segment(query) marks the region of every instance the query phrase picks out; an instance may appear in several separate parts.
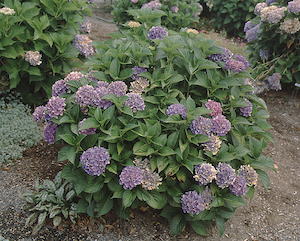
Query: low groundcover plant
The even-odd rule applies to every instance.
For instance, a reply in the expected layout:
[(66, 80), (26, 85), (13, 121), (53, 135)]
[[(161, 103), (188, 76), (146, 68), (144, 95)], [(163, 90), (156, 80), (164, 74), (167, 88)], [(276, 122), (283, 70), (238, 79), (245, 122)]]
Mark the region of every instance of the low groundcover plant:
[[(170, 221), (170, 228), (173, 235), (179, 234), (188, 221), (197, 233), (206, 236), (206, 225), (215, 222), (221, 236), (224, 231), (226, 222), (239, 206), (245, 205), (244, 197), (252, 198), (259, 177), (266, 189), (270, 181), (265, 170), (274, 169), (272, 160), (261, 153), (273, 136), (266, 131), (272, 127), (265, 121), (269, 116), (264, 101), (252, 93), (254, 89), (244, 81), (252, 76), (247, 72), (249, 64), (242, 56), (235, 55), (226, 49), (215, 46), (213, 41), (202, 38), (193, 30), (182, 29), (178, 33), (161, 26), (145, 24), (136, 19), (137, 24), (127, 26), (127, 30), (112, 34), (113, 38), (106, 42), (93, 42), (96, 52), (85, 65), (89, 68), (88, 72), (73, 72), (53, 85), (53, 96), (45, 106), (39, 106), (33, 114), (36, 121), (45, 123), (44, 137), (49, 143), (60, 142), (65, 144), (58, 155), (58, 161), (69, 160), (70, 164), (63, 168), (61, 176), (73, 184), (75, 192), (81, 197), (76, 207), (78, 213), (87, 213), (91, 216), (101, 216), (113, 209), (118, 214), (125, 219), (129, 219), (129, 208), (148, 205), (155, 209), (162, 210), (161, 215)], [(150, 11), (146, 9), (136, 10), (134, 16), (138, 16), (140, 11)]]

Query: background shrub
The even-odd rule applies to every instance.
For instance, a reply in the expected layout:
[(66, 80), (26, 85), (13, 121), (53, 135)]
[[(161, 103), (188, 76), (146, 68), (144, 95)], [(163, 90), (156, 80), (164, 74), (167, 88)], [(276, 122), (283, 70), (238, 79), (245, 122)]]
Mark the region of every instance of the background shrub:
[(76, 34), (78, 34), (80, 27), (77, 22), (84, 22), (83, 16), (86, 14), (91, 15), (91, 11), (85, 0), (80, 1), (76, 0), (72, 1), (64, 0), (60, 1), (54, 0), (2, 0), (0, 3), (1, 8), (0, 11), (0, 69), (1, 75), (9, 74), (10, 83), (10, 89), (15, 89), (22, 94), (23, 100), (27, 103), (43, 103), (51, 94), (51, 86), (57, 80), (64, 77), (64, 74), (70, 72), (75, 63), (74, 59), (78, 60), (83, 59), (79, 52), (72, 44)]

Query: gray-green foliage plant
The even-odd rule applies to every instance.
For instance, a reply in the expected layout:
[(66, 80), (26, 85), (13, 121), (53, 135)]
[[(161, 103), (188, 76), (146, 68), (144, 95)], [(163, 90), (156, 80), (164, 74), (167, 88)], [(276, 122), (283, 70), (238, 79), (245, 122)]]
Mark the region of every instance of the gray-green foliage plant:
[(15, 89), (21, 93), (24, 101), (27, 103), (43, 104), (51, 94), (51, 86), (57, 80), (64, 77), (64, 73), (70, 72), (75, 63), (74, 59), (84, 60), (77, 48), (72, 45), (75, 36), (80, 33), (80, 27), (77, 22), (84, 22), (84, 15), (91, 15), (91, 10), (85, 0), (80, 1), (56, 0), (0, 0), (0, 11), (0, 73), (9, 75), (10, 83), (10, 89)]
[(20, 95), (11, 93), (10, 91), (4, 91), (0, 93), (0, 165), (12, 161), (13, 159), (22, 158), (22, 153), (25, 149), (37, 144), (42, 138), (42, 132), (33, 118), (31, 114), (31, 109), (26, 105), (21, 102)]
[(41, 229), (45, 222), (47, 218), (53, 219), (53, 224), (55, 228), (61, 223), (63, 219), (70, 219), (74, 224), (76, 223), (77, 213), (74, 205), (73, 200), (76, 194), (71, 183), (61, 177), (61, 172), (59, 172), (53, 181), (45, 179), (42, 184), (39, 181), (39, 179), (36, 180), (35, 185), (36, 192), (32, 193), (32, 192), (23, 193), (22, 198), (26, 200), (28, 204), (22, 209), (28, 210), (32, 213), (26, 219), (25, 227), (29, 227), (34, 225), (32, 233), (35, 234)]
[(0, 234), (0, 241), (8, 241), (10, 240), (6, 239)]
[[(81, 197), (76, 207), (79, 213), (86, 213), (92, 216), (101, 216), (112, 210), (125, 219), (129, 219), (129, 208), (148, 205), (155, 209), (162, 211), (160, 215), (169, 220), (172, 235), (179, 234), (188, 221), (197, 233), (206, 236), (206, 225), (215, 223), (221, 236), (225, 229), (225, 222), (231, 218), (237, 207), (245, 205), (244, 198), (253, 198), (258, 176), (267, 190), (269, 181), (266, 171), (270, 168), (275, 170), (271, 159), (261, 153), (273, 136), (266, 130), (273, 128), (265, 121), (269, 116), (265, 102), (254, 94), (251, 86), (245, 83), (245, 79), (251, 77), (244, 63), (233, 58), (243, 59), (215, 45), (213, 41), (200, 37), (194, 29), (182, 29), (178, 33), (162, 27), (139, 22), (123, 32), (111, 34), (113, 38), (105, 42), (93, 42), (97, 52), (86, 64), (90, 72), (75, 79), (68, 78), (55, 84), (56, 93), (45, 106), (38, 107), (34, 114), (37, 120), (47, 122), (48, 128), (45, 136), (50, 143), (56, 141), (65, 144), (58, 155), (58, 161), (69, 160), (69, 164), (62, 169), (62, 177), (73, 183), (76, 194)], [(205, 177), (202, 167), (210, 169), (209, 175)], [(133, 15), (138, 17), (139, 11), (149, 11), (140, 9)], [(224, 174), (221, 166), (231, 174)]]

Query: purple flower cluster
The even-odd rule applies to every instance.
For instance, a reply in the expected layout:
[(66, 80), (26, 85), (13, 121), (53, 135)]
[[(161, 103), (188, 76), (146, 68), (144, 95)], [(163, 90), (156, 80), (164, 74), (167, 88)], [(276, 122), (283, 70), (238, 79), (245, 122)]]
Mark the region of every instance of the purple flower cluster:
[(89, 106), (93, 106), (94, 103), (95, 91), (94, 87), (89, 85), (87, 85), (79, 87), (75, 95), (75, 99), (76, 103), (80, 105), (82, 107)]
[(84, 22), (85, 23), (79, 22), (78, 23), (80, 27), (80, 31), (83, 33), (90, 33), (91, 31), (91, 24), (87, 18), (86, 19), (85, 17)]
[(155, 10), (161, 7), (162, 6), (160, 2), (158, 1), (160, 0), (153, 0), (155, 1), (151, 1), (148, 3), (143, 4), (142, 7), (143, 8), (147, 7), (153, 9), (151, 10)]
[(233, 184), (236, 177), (235, 172), (235, 171), (229, 164), (225, 163), (219, 162), (216, 168), (217, 172), (216, 179), (216, 183), (218, 186), (219, 187), (223, 189)]
[(98, 79), (97, 78), (93, 76), (93, 72), (94, 73), (98, 71), (92, 70), (90, 72), (84, 75), (84, 77), (88, 79), (89, 81), (93, 81), (97, 82), (100, 80)]
[(169, 106), (166, 111), (166, 115), (170, 116), (176, 114), (180, 114), (183, 120), (184, 119), (185, 119), (187, 114), (187, 110), (185, 106), (181, 104), (173, 104)]
[(245, 33), (250, 29), (256, 26), (257, 25), (253, 24), (250, 20), (246, 22), (244, 26), (244, 31)]
[(66, 76), (64, 80), (67, 82), (71, 80), (73, 80), (80, 81), (81, 79), (84, 75), (81, 73), (77, 71), (72, 71), (74, 72), (71, 72)]
[(209, 135), (210, 141), (203, 143), (202, 145), (204, 148), (204, 150), (211, 151), (213, 155), (216, 155), (218, 153), (221, 146), (222, 142), (221, 142), (219, 137), (214, 135), (210, 135), (210, 137)]
[(168, 36), (168, 33), (165, 28), (158, 26), (153, 26), (149, 31), (147, 35), (150, 40), (159, 39), (163, 40), (163, 37), (161, 36)]
[(66, 79), (62, 79), (57, 81), (52, 85), (52, 96), (58, 97), (59, 96), (64, 93), (66, 93), (66, 91), (68, 88)]
[(247, 189), (246, 181), (245, 177), (241, 176), (236, 176), (235, 181), (234, 179), (233, 185), (232, 183), (229, 187), (230, 192), (235, 195), (237, 196), (244, 195), (246, 193)]
[(37, 106), (32, 115), (35, 121), (38, 123), (42, 122), (45, 119), (46, 113), (47, 108), (44, 106)]
[(222, 115), (222, 108), (220, 103), (218, 102), (216, 102), (212, 100), (208, 99), (207, 103), (206, 101), (205, 104), (206, 108), (213, 111), (214, 112), (208, 113), (208, 115), (213, 116)]
[(300, 12), (300, 1), (298, 0), (295, 0), (288, 2), (288, 6), (287, 7), (288, 11), (293, 13), (296, 14)]
[(132, 110), (134, 113), (139, 110), (144, 110), (145, 106), (144, 101), (141, 95), (136, 93), (128, 93), (127, 95), (129, 98), (125, 100), (123, 104), (129, 106)]
[(97, 146), (90, 148), (83, 152), (83, 153), (80, 157), (80, 161), (82, 165), (82, 169), (88, 174), (94, 176), (100, 176), (105, 170), (106, 165), (110, 163), (110, 159), (111, 159), (108, 152), (105, 148), (101, 147), (95, 147)]
[(141, 184), (143, 177), (143, 175), (144, 171), (138, 167), (134, 166), (126, 166), (122, 171), (119, 177), (119, 184), (122, 185), (125, 190), (128, 189), (132, 190), (136, 186)]
[(178, 6), (174, 5), (169, 9), (174, 13), (177, 13), (179, 10)]
[(86, 35), (76, 34), (73, 44), (81, 53), (83, 55), (87, 58), (94, 54), (94, 50), (91, 43), (92, 41)]
[(110, 83), (107, 88), (109, 93), (110, 94), (114, 94), (118, 97), (120, 97), (126, 94), (127, 90), (127, 85), (122, 81), (115, 81), (111, 83)]
[(266, 3), (268, 6), (272, 4), (278, 2), (275, 0), (266, 0)]
[(184, 213), (188, 213), (192, 215), (198, 214), (205, 209), (204, 204), (204, 202), (201, 194), (198, 194), (195, 190), (193, 191), (189, 191), (182, 195), (181, 198), (181, 205), (183, 212)]
[(137, 0), (131, 0), (132, 3), (137, 3), (139, 1)]
[(258, 38), (259, 31), (260, 29), (261, 23), (260, 23), (249, 29), (245, 32), (245, 37), (247, 41), (247, 42), (251, 42)]
[(248, 99), (244, 98), (243, 98), (249, 105), (246, 107), (239, 107), (240, 113), (242, 115), (246, 117), (247, 117), (251, 116), (252, 112), (252, 104)]
[(135, 65), (132, 69), (134, 72), (132, 76), (131, 75), (132, 80), (136, 80), (140, 78), (142, 78), (138, 76), (143, 72), (147, 72), (147, 69), (142, 67), (136, 66)]
[(57, 118), (58, 116), (62, 116), (64, 111), (65, 111), (66, 101), (66, 99), (54, 96), (49, 99), (46, 105), (46, 106), (48, 113), (49, 117), (53, 118)]
[(57, 129), (57, 125), (50, 122), (44, 129), (43, 133), (44, 141), (50, 143), (48, 144), (53, 144), (55, 142), (56, 138)]
[(234, 55), (233, 58), (234, 58), (238, 61), (242, 62), (245, 66), (245, 68), (247, 68), (251, 65), (249, 63), (244, 56), (240, 55)]
[(202, 193), (201, 194), (202, 199), (204, 203), (204, 207), (206, 210), (210, 210), (212, 201), (213, 201), (213, 197), (214, 198), (210, 189), (206, 186), (206, 187)]
[(215, 115), (217, 116), (213, 116), (212, 121), (213, 126), (212, 127), (212, 131), (218, 135), (219, 136), (224, 136), (229, 132), (231, 128), (231, 124), (226, 118), (224, 115)]
[(200, 186), (205, 185), (206, 185), (212, 182), (216, 177), (217, 172), (214, 166), (213, 166), (209, 163), (202, 163), (202, 164), (194, 166), (194, 170), (195, 174), (193, 177), (198, 182)]
[(226, 62), (224, 66), (227, 71), (231, 70), (232, 71), (236, 73), (238, 73), (246, 69), (247, 68), (243, 62), (232, 59)]
[(206, 135), (208, 136), (212, 134), (212, 130), (213, 126), (212, 121), (211, 119), (200, 116), (198, 116), (198, 118), (193, 120), (191, 126), (190, 124), (190, 129), (192, 132), (192, 133), (197, 135), (201, 134)]
[(238, 170), (238, 175), (244, 177), (248, 186), (252, 186), (257, 184), (258, 176), (258, 175), (254, 169), (249, 165), (242, 165)]
[(225, 62), (231, 59), (233, 55), (233, 54), (230, 50), (226, 49), (228, 48), (220, 47), (223, 52), (224, 53), (216, 53), (208, 56), (207, 59), (208, 59), (215, 62), (220, 61)]
[(270, 89), (278, 91), (279, 90), (281, 90), (281, 86), (280, 81), (282, 77), (279, 73), (275, 73), (271, 76), (268, 76), (267, 81), (268, 84)]
[(39, 65), (43, 62), (41, 61), (42, 55), (37, 51), (27, 51), (25, 54), (25, 61), (29, 62), (31, 64), (29, 65), (35, 66)]
[[(95, 88), (94, 95), (93, 105), (100, 108), (105, 109), (106, 109), (112, 105), (112, 102), (108, 100), (102, 99), (103, 96), (107, 94), (108, 94), (108, 90), (104, 83), (107, 83), (107, 87), (108, 86), (108, 84), (107, 82), (102, 81), (98, 81), (101, 83), (100, 86), (96, 86)], [(103, 84), (101, 87), (102, 82)]]
[(260, 49), (259, 51), (259, 55), (262, 61), (267, 61), (269, 59), (270, 55), (269, 50), (264, 50)]
[[(78, 133), (84, 135), (88, 135), (97, 133), (96, 132), (97, 128), (87, 128), (89, 129), (78, 130)], [(84, 119), (79, 122), (78, 127), (80, 128), (82, 124), (86, 119), (85, 117)]]

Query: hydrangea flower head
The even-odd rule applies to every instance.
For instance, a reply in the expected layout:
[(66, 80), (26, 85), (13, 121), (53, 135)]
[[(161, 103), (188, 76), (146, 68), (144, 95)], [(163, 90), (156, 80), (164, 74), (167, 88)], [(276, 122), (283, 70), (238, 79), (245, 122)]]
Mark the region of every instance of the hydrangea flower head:
[(261, 10), (261, 15), (260, 13), (261, 19), (261, 21), (266, 22), (269, 15), (273, 10), (277, 9), (277, 6), (268, 6), (266, 7)]
[(83, 55), (87, 58), (94, 54), (94, 50), (91, 43), (92, 41), (86, 35), (80, 34), (76, 34), (73, 44), (81, 53)]
[(136, 66), (135, 65), (132, 69), (134, 72), (131, 77), (133, 81), (134, 80), (138, 80), (136, 79), (140, 78), (142, 78), (138, 75), (144, 72), (147, 72), (147, 69), (142, 67)]
[(169, 9), (174, 13), (177, 13), (179, 10), (178, 6), (174, 5)]
[(152, 172), (150, 169), (146, 169), (144, 170), (143, 171), (143, 177), (141, 181), (142, 187), (147, 190), (154, 190), (159, 188), (159, 184), (160, 186), (162, 183), (162, 178), (158, 175), (160, 174)]
[(213, 111), (214, 112), (208, 113), (208, 115), (213, 116), (222, 115), (222, 110), (221, 103), (214, 101), (210, 99), (209, 98), (207, 102), (205, 102), (205, 104), (206, 108)]
[(107, 88), (108, 89), (108, 93), (110, 94), (114, 94), (118, 97), (120, 97), (126, 94), (127, 90), (127, 85), (122, 81), (115, 81), (111, 83), (110, 83)]
[(188, 213), (192, 215), (196, 215), (200, 213), (200, 212), (204, 210), (204, 202), (200, 193), (199, 195), (195, 190), (193, 191), (189, 191), (182, 195), (181, 198), (181, 205), (183, 212), (184, 213)]
[(80, 81), (81, 79), (84, 75), (81, 73), (77, 71), (72, 71), (74, 72), (71, 72), (66, 76), (64, 80), (68, 82), (68, 81), (73, 80)]
[(285, 15), (284, 12), (288, 9), (285, 7), (280, 7), (282, 8), (278, 8), (270, 12), (267, 17), (267, 21), (271, 24), (275, 24), (279, 22), (284, 16)]
[(137, 3), (139, 1), (137, 0), (131, 0), (132, 3)]
[(285, 19), (280, 25), (279, 29), (289, 34), (294, 34), (298, 32), (300, 28), (300, 23), (298, 18), (293, 18), (295, 19)]
[(241, 176), (236, 176), (235, 181), (234, 179), (233, 185), (232, 183), (229, 187), (230, 192), (235, 195), (237, 196), (244, 195), (246, 193), (247, 189), (246, 181), (245, 177)]
[(47, 108), (44, 106), (39, 106), (37, 107), (36, 107), (32, 115), (33, 115), (34, 120), (38, 123), (42, 122), (45, 119), (46, 113)]
[(259, 55), (262, 61), (265, 61), (263, 60), (267, 61), (268, 60), (270, 55), (269, 50), (264, 50), (260, 49), (259, 51)]
[(130, 83), (130, 88), (129, 90), (134, 93), (141, 94), (143, 93), (145, 89), (149, 86), (149, 82), (146, 78), (142, 77), (137, 78), (135, 81), (134, 81)]
[(83, 76), (86, 78), (90, 81), (94, 81), (97, 82), (100, 80), (96, 78), (93, 74), (94, 73), (98, 71), (90, 70), (92, 71), (90, 71), (86, 74)]
[(132, 28), (136, 28), (141, 26), (142, 25), (138, 22), (134, 21), (130, 21), (128, 24), (129, 27)]
[(209, 163), (202, 163), (202, 164), (194, 166), (194, 170), (195, 174), (193, 177), (198, 182), (200, 186), (205, 185), (206, 185), (212, 182), (216, 177), (217, 172), (214, 166)]
[(157, 0), (153, 0), (155, 1), (151, 1), (148, 3), (143, 4), (142, 7), (143, 8), (147, 7), (148, 8), (152, 8), (150, 9), (155, 10), (161, 7), (162, 6), (160, 2)]
[(234, 58), (238, 61), (242, 62), (245, 66), (245, 68), (247, 68), (251, 65), (249, 63), (244, 56), (240, 55), (234, 55), (233, 58)]
[(253, 24), (250, 20), (246, 22), (244, 26), (244, 31), (245, 33), (250, 29), (256, 26), (257, 25)]
[(168, 33), (165, 28), (158, 26), (153, 26), (149, 31), (147, 35), (150, 40), (159, 39), (163, 40), (163, 37), (161, 36), (168, 36)]
[(11, 15), (15, 14), (15, 13), (14, 9), (11, 9), (7, 7), (4, 7), (0, 9), (0, 13), (2, 13), (6, 15)]
[(224, 136), (229, 132), (231, 128), (231, 124), (226, 118), (224, 115), (215, 115), (217, 116), (213, 116), (212, 121), (213, 126), (212, 127), (213, 132), (217, 134), (219, 136)]
[(224, 47), (220, 47), (223, 52), (224, 53), (216, 53), (208, 56), (207, 58), (210, 60), (215, 62), (220, 61), (225, 62), (231, 59), (233, 55), (233, 53), (228, 49)]
[(239, 107), (240, 113), (242, 115), (246, 117), (247, 117), (251, 116), (252, 112), (252, 104), (248, 99), (244, 98), (243, 98), (249, 105), (246, 107)]
[(63, 79), (56, 81), (52, 86), (52, 96), (56, 96), (57, 97), (64, 93), (66, 93), (67, 88), (68, 90), (67, 81), (64, 79)]
[(256, 39), (257, 39), (259, 32), (261, 24), (257, 24), (256, 26), (248, 30), (247, 31), (245, 35), (245, 37), (247, 41), (247, 42), (251, 42)]
[(66, 101), (66, 99), (54, 96), (50, 98), (47, 103), (46, 106), (48, 113), (48, 115), (52, 118), (57, 118), (58, 116), (62, 116), (64, 111), (65, 111)]
[[(101, 86), (97, 86), (96, 88), (95, 86), (94, 96), (93, 105), (100, 108), (105, 109), (106, 109), (112, 105), (112, 102), (108, 100), (102, 99), (103, 96), (107, 94), (108, 94), (108, 89), (105, 87)], [(103, 82), (102, 80), (101, 82)]]
[(288, 6), (287, 7), (288, 11), (293, 13), (296, 14), (300, 12), (300, 1), (298, 0), (295, 0), (288, 2)]
[(227, 71), (231, 70), (232, 71), (236, 73), (238, 73), (246, 69), (247, 68), (243, 62), (232, 59), (226, 62), (224, 66)]
[(122, 171), (119, 177), (119, 184), (122, 185), (125, 190), (127, 189), (131, 190), (138, 185), (140, 185), (142, 181), (143, 175), (143, 170), (138, 167), (134, 166), (126, 166)]
[(55, 142), (56, 138), (57, 129), (57, 125), (50, 122), (44, 129), (43, 133), (44, 141), (50, 143), (48, 144), (53, 144)]
[(41, 61), (42, 55), (37, 51), (27, 51), (25, 54), (25, 61), (29, 62), (31, 64), (29, 65), (35, 66), (39, 65), (43, 62)]
[(95, 146), (84, 151), (80, 157), (80, 161), (82, 165), (82, 169), (88, 174), (94, 176), (100, 176), (105, 170), (106, 165), (110, 163), (110, 159), (111, 159), (108, 152), (105, 148)]
[(281, 85), (280, 81), (282, 77), (280, 74), (281, 73), (275, 73), (271, 76), (268, 76), (267, 81), (268, 84), (270, 89), (278, 91), (279, 90), (281, 90)]
[(104, 81), (97, 81), (98, 86), (95, 86), (95, 88), (102, 87), (108, 88), (109, 84), (108, 82)]
[(86, 18), (84, 19), (84, 23), (78, 22), (78, 23), (80, 27), (80, 31), (83, 33), (90, 33), (91, 31), (91, 25), (90, 21)]
[(195, 29), (190, 29), (192, 28), (188, 29), (187, 28), (186, 33), (192, 33), (197, 34), (200, 32)]
[(223, 189), (233, 184), (234, 181), (236, 177), (235, 172), (235, 171), (229, 164), (225, 163), (219, 162), (216, 168), (217, 172), (216, 179), (216, 184), (222, 189)]
[(198, 116), (198, 118), (192, 121), (192, 124), (190, 125), (190, 129), (192, 132), (192, 133), (197, 135), (201, 134), (206, 135), (208, 136), (212, 134), (212, 125), (213, 127), (212, 121), (211, 119), (200, 116)]
[(238, 174), (239, 176), (243, 176), (246, 180), (246, 184), (249, 186), (257, 185), (258, 175), (254, 169), (249, 165), (242, 165), (238, 170)]
[(185, 106), (181, 104), (173, 104), (169, 106), (168, 107), (166, 111), (166, 115), (170, 116), (176, 114), (180, 114), (182, 118), (182, 119), (186, 119), (185, 118), (187, 114), (187, 110)]
[(128, 93), (127, 95), (129, 98), (125, 100), (123, 104), (129, 106), (132, 110), (135, 114), (135, 112), (140, 110), (144, 110), (145, 106), (144, 101), (141, 95), (136, 93)]
[(262, 10), (267, 7), (267, 3), (263, 2), (259, 3), (257, 3), (255, 7), (254, 12), (256, 15), (260, 15)]
[(213, 197), (214, 198), (210, 189), (206, 186), (206, 187), (202, 193), (201, 194), (202, 199), (204, 203), (204, 207), (206, 210), (210, 210), (212, 201), (213, 201)]
[(203, 143), (202, 145), (206, 151), (211, 151), (213, 155), (215, 155), (219, 152), (222, 142), (219, 137), (220, 136), (210, 135), (209, 134), (210, 141)]
[(266, 2), (268, 6), (272, 4), (278, 2), (275, 0), (266, 0)]
[[(97, 128), (87, 128), (89, 129), (78, 130), (78, 133), (84, 135), (88, 135), (97, 133), (96, 132)], [(84, 119), (79, 122), (78, 127), (80, 128), (82, 124), (86, 119), (85, 117)]]
[(75, 95), (75, 102), (81, 106), (93, 106), (94, 103), (95, 91), (94, 87), (90, 85), (86, 85), (79, 87)]

